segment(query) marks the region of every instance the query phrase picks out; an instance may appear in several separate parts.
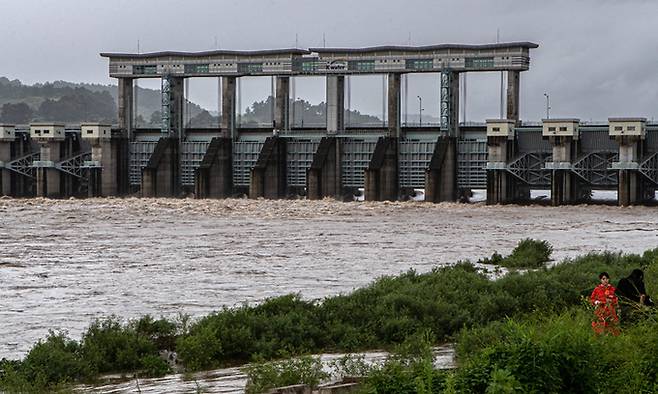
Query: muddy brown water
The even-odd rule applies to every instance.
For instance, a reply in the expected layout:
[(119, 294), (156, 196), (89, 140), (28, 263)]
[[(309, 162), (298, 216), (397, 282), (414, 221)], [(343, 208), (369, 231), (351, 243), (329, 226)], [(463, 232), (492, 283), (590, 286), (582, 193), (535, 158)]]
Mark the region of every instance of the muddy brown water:
[(418, 202), (382, 203), (311, 201), (128, 199), (49, 200), (43, 199), (0, 199), (0, 358), (19, 358), (50, 329), (65, 330), (76, 340), (93, 319), (114, 314), (125, 319), (146, 315), (173, 317), (180, 313), (201, 316), (226, 306), (259, 301), (271, 296), (299, 292), (304, 298), (315, 299), (349, 291), (383, 275), (393, 275), (412, 268), (422, 272), (463, 259), (475, 260), (495, 252), (509, 253), (520, 239), (527, 237), (547, 240), (554, 245), (554, 257), (558, 260), (592, 251), (613, 250), (639, 252), (658, 245), (658, 211), (657, 207), (571, 206), (564, 207), (433, 204)]

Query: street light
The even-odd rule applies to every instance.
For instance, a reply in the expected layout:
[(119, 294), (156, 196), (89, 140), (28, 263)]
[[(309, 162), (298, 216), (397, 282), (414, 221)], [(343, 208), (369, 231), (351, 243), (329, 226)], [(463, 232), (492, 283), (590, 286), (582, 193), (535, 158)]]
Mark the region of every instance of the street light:
[(551, 110), (550, 103), (550, 97), (548, 93), (544, 93), (544, 95), (546, 98), (546, 119), (549, 119), (550, 117), (550, 108)]
[(422, 109), (423, 111), (422, 104), (422, 97), (418, 95), (417, 97), (419, 100), (419, 127), (422, 127)]

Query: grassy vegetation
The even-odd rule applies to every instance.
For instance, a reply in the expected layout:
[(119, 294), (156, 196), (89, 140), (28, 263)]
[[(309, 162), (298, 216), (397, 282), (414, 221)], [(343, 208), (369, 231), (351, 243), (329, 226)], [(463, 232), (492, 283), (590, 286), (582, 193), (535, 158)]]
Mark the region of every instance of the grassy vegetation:
[[(535, 313), (554, 317), (581, 304), (581, 293), (595, 286), (599, 271), (609, 271), (614, 283), (635, 268), (645, 268), (648, 289), (655, 289), (658, 267), (658, 248), (642, 255), (592, 254), (548, 268), (541, 268), (523, 274), (512, 273), (493, 281), (467, 261), (421, 274), (410, 271), (395, 277), (382, 277), (368, 286), (349, 294), (326, 298), (321, 301), (307, 301), (294, 294), (273, 298), (258, 305), (223, 309), (191, 324), (146, 318), (124, 324), (113, 318), (95, 322), (78, 342), (59, 334), (53, 334), (33, 347), (24, 360), (0, 362), (0, 390), (25, 392), (32, 388), (37, 391), (76, 381), (89, 380), (108, 372), (138, 372), (142, 375), (160, 375), (168, 371), (168, 365), (157, 356), (162, 349), (175, 350), (187, 370), (198, 370), (255, 361), (263, 361), (327, 351), (352, 351), (376, 348), (393, 348), (421, 336), (434, 342), (452, 339), (465, 328), (475, 330), (472, 335), (462, 334), (460, 355), (492, 352), (483, 346), (498, 340), (510, 318), (521, 321)], [(482, 373), (502, 387), (529, 387), (512, 367), (504, 368), (492, 361), (489, 369), (476, 370), (470, 375), (451, 375), (427, 370), (427, 365), (413, 364), (416, 371), (429, 374), (417, 379), (435, 387), (472, 387), (484, 387)], [(419, 376), (405, 372), (412, 364), (399, 361), (379, 376)], [(544, 255), (546, 248), (534, 243), (522, 248), (524, 255)], [(533, 253), (528, 252), (532, 247), (541, 249)], [(572, 357), (581, 357), (580, 353), (570, 353)], [(475, 339), (482, 338), (481, 346)]]

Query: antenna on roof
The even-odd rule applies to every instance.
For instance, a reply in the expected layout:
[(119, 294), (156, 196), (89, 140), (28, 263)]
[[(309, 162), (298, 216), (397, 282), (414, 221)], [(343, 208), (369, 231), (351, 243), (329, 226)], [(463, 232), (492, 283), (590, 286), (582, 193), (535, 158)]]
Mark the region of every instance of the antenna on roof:
[(299, 48), (298, 41), (298, 35), (296, 32), (295, 37), (295, 48)]
[(408, 33), (408, 46), (411, 46), (412, 42), (412, 38), (410, 30)]
[(323, 48), (326, 48), (326, 39), (324, 31), (323, 34)]
[(137, 42), (137, 53), (140, 54), (140, 41), (138, 37)]
[(217, 36), (215, 34), (214, 39), (214, 41), (215, 49), (219, 49), (219, 44)]

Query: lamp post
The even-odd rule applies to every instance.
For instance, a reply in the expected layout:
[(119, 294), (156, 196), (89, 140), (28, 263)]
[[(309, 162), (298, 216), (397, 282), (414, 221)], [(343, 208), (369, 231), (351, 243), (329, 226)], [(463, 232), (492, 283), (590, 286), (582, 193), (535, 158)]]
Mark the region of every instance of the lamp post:
[(550, 97), (548, 93), (544, 93), (544, 95), (546, 98), (546, 119), (549, 119), (550, 117), (550, 108), (551, 110), (550, 103)]
[(419, 101), (419, 127), (422, 127), (422, 109), (423, 111), (422, 104), (422, 97), (418, 95), (417, 97)]

